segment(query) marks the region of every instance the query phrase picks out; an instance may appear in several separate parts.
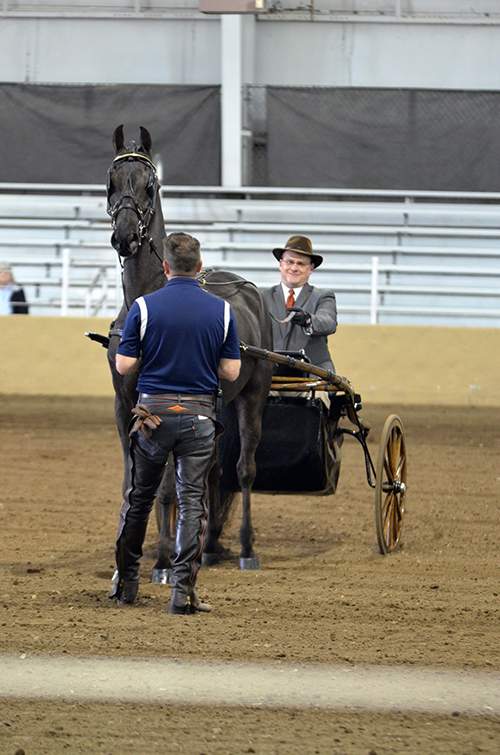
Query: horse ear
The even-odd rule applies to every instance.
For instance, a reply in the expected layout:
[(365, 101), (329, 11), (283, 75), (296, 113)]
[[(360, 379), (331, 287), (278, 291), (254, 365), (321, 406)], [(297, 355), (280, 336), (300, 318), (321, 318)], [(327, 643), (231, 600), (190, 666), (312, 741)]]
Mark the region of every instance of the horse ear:
[(116, 153), (124, 147), (124, 142), (123, 125), (119, 125), (115, 130), (113, 134), (113, 138), (112, 142)]
[(152, 144), (152, 140), (149, 131), (145, 128), (141, 126), (140, 128), (141, 142), (141, 146), (147, 153), (151, 154)]

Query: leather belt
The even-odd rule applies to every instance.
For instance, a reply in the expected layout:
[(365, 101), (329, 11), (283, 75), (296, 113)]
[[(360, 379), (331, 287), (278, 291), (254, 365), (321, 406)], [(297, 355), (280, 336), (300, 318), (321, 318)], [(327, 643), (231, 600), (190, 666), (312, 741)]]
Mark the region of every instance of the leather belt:
[(217, 419), (215, 407), (215, 399), (214, 395), (208, 394), (181, 394), (183, 393), (150, 394), (140, 393), (138, 401), (137, 408), (145, 410), (153, 415), (153, 421), (157, 418), (161, 421), (161, 415), (165, 416), (169, 416), (181, 414), (205, 416), (213, 420), (216, 430), (216, 438), (224, 432), (224, 427)]
[(213, 405), (214, 401), (214, 396), (210, 394), (193, 394), (173, 393), (155, 394), (139, 393), (139, 399), (141, 402), (144, 398), (149, 401), (164, 400), (182, 402), (205, 402)]
[(152, 414), (174, 415), (184, 413), (210, 417), (215, 420), (216, 416), (215, 409), (214, 396), (207, 394), (146, 394), (140, 393), (138, 402), (138, 406), (144, 405)]

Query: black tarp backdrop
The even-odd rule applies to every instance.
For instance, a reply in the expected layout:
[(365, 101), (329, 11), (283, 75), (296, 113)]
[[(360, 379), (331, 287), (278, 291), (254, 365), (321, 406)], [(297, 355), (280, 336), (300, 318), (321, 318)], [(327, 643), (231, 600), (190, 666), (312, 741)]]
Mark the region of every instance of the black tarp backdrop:
[(500, 92), (391, 89), (268, 87), (266, 99), (267, 119), (267, 181), (274, 186), (463, 191), (500, 191)]
[(119, 85), (54, 85), (0, 84), (0, 114), (2, 125), (2, 152), (0, 182), (40, 183), (104, 184), (108, 167), (114, 154), (111, 142), (115, 127), (124, 123), (125, 141), (139, 141), (139, 126), (149, 129), (153, 142), (153, 154), (161, 154), (164, 185), (219, 185), (220, 178), (220, 88), (205, 86)]
[[(312, 87), (266, 87), (265, 110), (258, 121), (266, 124), (261, 159), (265, 184), (273, 186), (476, 191), (500, 191), (500, 92)], [(0, 176), (1, 182), (102, 184), (113, 154), (111, 139), (115, 126), (124, 124), (126, 141), (139, 140), (139, 126), (146, 126), (152, 135), (154, 154), (161, 154), (164, 185), (220, 185), (220, 87), (203, 86), (129, 85), (62, 85), (0, 84), (0, 111), (3, 145)]]

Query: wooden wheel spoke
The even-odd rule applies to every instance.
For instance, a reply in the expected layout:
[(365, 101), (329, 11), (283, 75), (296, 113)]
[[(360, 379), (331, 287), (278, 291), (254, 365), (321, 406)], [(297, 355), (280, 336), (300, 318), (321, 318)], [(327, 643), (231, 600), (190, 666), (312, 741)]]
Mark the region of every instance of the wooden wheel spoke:
[(383, 528), (385, 544), (386, 543), (388, 547), (392, 544), (393, 540), (392, 534), (394, 529), (393, 524), (393, 512), (394, 508), (390, 503), (390, 495), (387, 501), (387, 505), (383, 522)]
[(393, 468), (391, 464), (390, 460), (386, 455), (384, 458), (384, 470), (386, 474), (388, 480), (392, 485), (393, 479), (394, 481), (393, 472)]
[(388, 446), (388, 452), (390, 460), (392, 471), (396, 468), (401, 455), (401, 447), (402, 437), (400, 433), (398, 432), (399, 428), (394, 428), (392, 433), (391, 440)]
[(395, 496), (395, 501), (394, 510), (397, 517), (398, 523), (402, 521), (403, 517), (403, 508), (401, 504), (401, 498), (400, 494)]
[(392, 490), (386, 497), (383, 505), (381, 509), (383, 525), (384, 532), (386, 530), (389, 519), (392, 509), (392, 503), (393, 495)]

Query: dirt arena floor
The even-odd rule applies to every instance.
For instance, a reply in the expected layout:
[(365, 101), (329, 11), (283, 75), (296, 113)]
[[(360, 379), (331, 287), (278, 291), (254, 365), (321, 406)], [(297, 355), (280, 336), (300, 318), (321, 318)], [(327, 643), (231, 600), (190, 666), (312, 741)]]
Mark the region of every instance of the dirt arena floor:
[[(378, 554), (373, 515), (373, 493), (367, 485), (361, 448), (354, 439), (346, 438), (338, 491), (333, 497), (254, 495), (253, 514), (261, 571), (238, 571), (238, 505), (223, 541), (235, 554), (234, 560), (199, 572), (199, 594), (214, 606), (212, 615), (185, 617), (168, 616), (169, 587), (149, 583), (155, 552), (155, 525), (151, 521), (141, 571), (140, 595), (134, 607), (117, 607), (108, 597), (114, 561), (113, 550), (120, 502), (121, 456), (110, 399), (0, 396), (1, 479), (0, 496), (0, 652), (17, 656), (52, 655), (259, 662), (361, 666), (393, 666), (500, 671), (499, 553), (500, 539), (500, 409), (366, 405), (361, 415), (372, 422), (370, 445), (374, 458), (385, 417), (395, 411), (402, 417), (407, 434), (409, 487), (402, 549), (386, 558)], [(407, 712), (337, 711), (185, 706), (4, 699), (0, 701), (0, 753), (10, 755), (108, 754), (257, 755), (408, 755), (500, 753), (500, 718), (456, 712), (448, 715), (412, 714)]]

